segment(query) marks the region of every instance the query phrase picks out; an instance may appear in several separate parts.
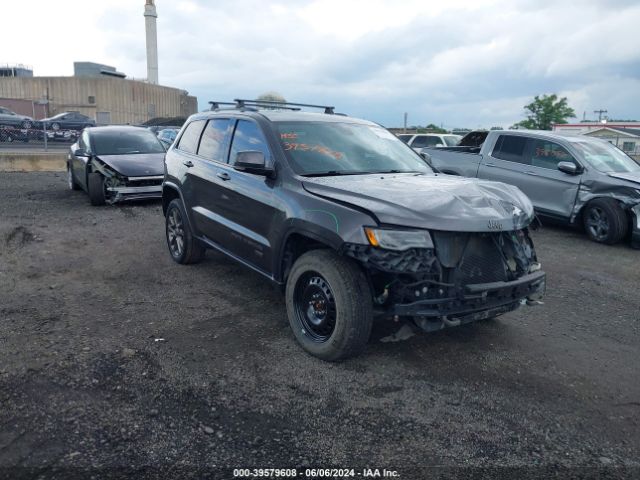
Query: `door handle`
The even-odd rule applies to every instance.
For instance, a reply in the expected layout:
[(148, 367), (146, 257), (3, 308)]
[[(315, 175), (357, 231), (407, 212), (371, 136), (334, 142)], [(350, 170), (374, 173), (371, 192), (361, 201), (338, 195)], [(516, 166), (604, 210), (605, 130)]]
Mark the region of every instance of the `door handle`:
[(217, 173), (216, 176), (224, 181), (227, 181), (231, 178), (228, 173), (224, 172), (219, 172), (221, 173)]
[(495, 164), (491, 163), (485, 163), (484, 165), (488, 167), (495, 167)]
[(534, 176), (538, 176), (539, 175), (531, 171), (526, 171), (525, 173), (528, 175)]
[(194, 163), (192, 161), (188, 160), (186, 161), (183, 162), (183, 163), (186, 167), (190, 168), (194, 166)]

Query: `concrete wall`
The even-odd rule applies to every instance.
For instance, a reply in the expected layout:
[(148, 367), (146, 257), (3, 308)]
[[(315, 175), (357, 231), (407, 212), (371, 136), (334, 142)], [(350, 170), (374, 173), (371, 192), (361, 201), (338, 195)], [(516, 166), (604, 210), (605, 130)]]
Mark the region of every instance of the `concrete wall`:
[(24, 172), (37, 171), (66, 171), (67, 152), (62, 152), (30, 152), (26, 153), (20, 152), (0, 152), (0, 172), (16, 172), (20, 171)]
[(48, 117), (64, 111), (77, 111), (95, 119), (98, 112), (109, 112), (111, 124), (138, 124), (155, 117), (189, 116), (197, 111), (197, 99), (183, 90), (132, 80), (114, 78), (34, 77), (32, 78), (0, 78), (0, 98), (35, 100), (45, 98), (49, 100)]

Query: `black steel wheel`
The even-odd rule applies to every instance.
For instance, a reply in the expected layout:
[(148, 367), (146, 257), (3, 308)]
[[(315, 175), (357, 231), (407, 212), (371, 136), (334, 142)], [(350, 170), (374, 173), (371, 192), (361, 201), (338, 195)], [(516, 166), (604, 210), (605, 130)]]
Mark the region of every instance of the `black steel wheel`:
[(328, 282), (318, 272), (307, 272), (297, 280), (294, 293), (295, 311), (298, 321), (302, 326), (306, 333), (312, 341), (320, 343), (325, 342), (330, 338), (334, 331), (336, 323), (336, 308), (334, 295)]
[(166, 235), (167, 243), (172, 259), (176, 262), (182, 264), (198, 263), (203, 257), (206, 249), (198, 239), (193, 236), (180, 199), (173, 199), (167, 208), (166, 213)]
[(287, 279), (285, 296), (289, 323), (298, 342), (307, 352), (325, 361), (337, 361), (359, 354), (364, 348), (370, 336), (373, 318), (372, 295), (368, 280), (360, 267), (353, 261), (339, 255), (331, 250), (314, 250), (301, 255), (295, 262)]
[(614, 244), (620, 241), (626, 234), (628, 230), (628, 219), (626, 214), (617, 201), (610, 198), (598, 198), (591, 201), (585, 208), (583, 215), (584, 226), (587, 234), (592, 240), (601, 243), (610, 244)]

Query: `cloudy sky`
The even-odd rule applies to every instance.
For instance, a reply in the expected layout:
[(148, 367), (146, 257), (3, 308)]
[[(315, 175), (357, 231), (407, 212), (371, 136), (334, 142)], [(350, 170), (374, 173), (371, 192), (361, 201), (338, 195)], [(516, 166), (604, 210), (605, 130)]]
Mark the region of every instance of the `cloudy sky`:
[[(579, 117), (593, 118), (593, 110), (607, 108), (610, 117), (640, 119), (640, 5), (637, 0), (440, 0), (322, 0), (274, 1), (156, 0), (158, 14), (160, 82), (185, 89), (198, 97), (200, 109), (206, 109), (208, 100), (226, 100), (238, 97), (252, 98), (266, 91), (275, 90), (291, 101), (334, 104), (342, 111), (390, 126), (402, 126), (404, 112), (408, 112), (410, 125), (435, 123), (450, 127), (508, 126), (524, 118), (523, 106), (536, 94), (555, 93), (566, 96)], [(143, 9), (145, 0), (67, 0), (3, 1), (0, 62), (32, 64), (36, 75), (73, 75), (73, 61), (84, 60), (109, 64), (137, 79), (146, 77)]]

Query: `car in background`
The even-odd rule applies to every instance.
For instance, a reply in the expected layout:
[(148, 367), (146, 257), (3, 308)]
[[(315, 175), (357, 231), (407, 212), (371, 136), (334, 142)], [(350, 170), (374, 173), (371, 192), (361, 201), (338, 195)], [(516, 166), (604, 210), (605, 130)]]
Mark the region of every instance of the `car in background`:
[(91, 118), (78, 112), (64, 112), (51, 117), (40, 120), (39, 123), (48, 129), (56, 131), (61, 130), (81, 130), (87, 127), (92, 127), (96, 126), (96, 122)]
[(398, 134), (398, 138), (418, 152), (425, 147), (451, 147), (457, 145), (462, 137), (458, 135), (450, 134), (438, 134), (430, 133), (428, 134)]
[(538, 214), (571, 225), (582, 225), (591, 240), (607, 244), (615, 244), (630, 235), (633, 248), (640, 248), (640, 165), (620, 149), (603, 140), (581, 135), (564, 136), (546, 131), (521, 130), (485, 131), (481, 147), (425, 148), (420, 152), (430, 164), (444, 174), (458, 175), (502, 182), (518, 187), (530, 198)]
[(67, 162), (68, 186), (73, 190), (83, 189), (88, 193), (91, 204), (95, 206), (114, 203), (127, 200), (158, 198), (162, 197), (162, 183), (164, 176), (164, 162), (165, 150), (155, 134), (145, 128), (129, 126), (106, 126), (86, 128), (82, 133), (78, 141), (71, 146)]
[(157, 133), (158, 138), (165, 147), (167, 149), (172, 145), (176, 138), (179, 131), (179, 128), (164, 128)]
[(26, 129), (30, 129), (34, 126), (34, 121), (31, 117), (18, 114), (5, 107), (0, 107), (0, 126), (4, 126), (15, 127)]

